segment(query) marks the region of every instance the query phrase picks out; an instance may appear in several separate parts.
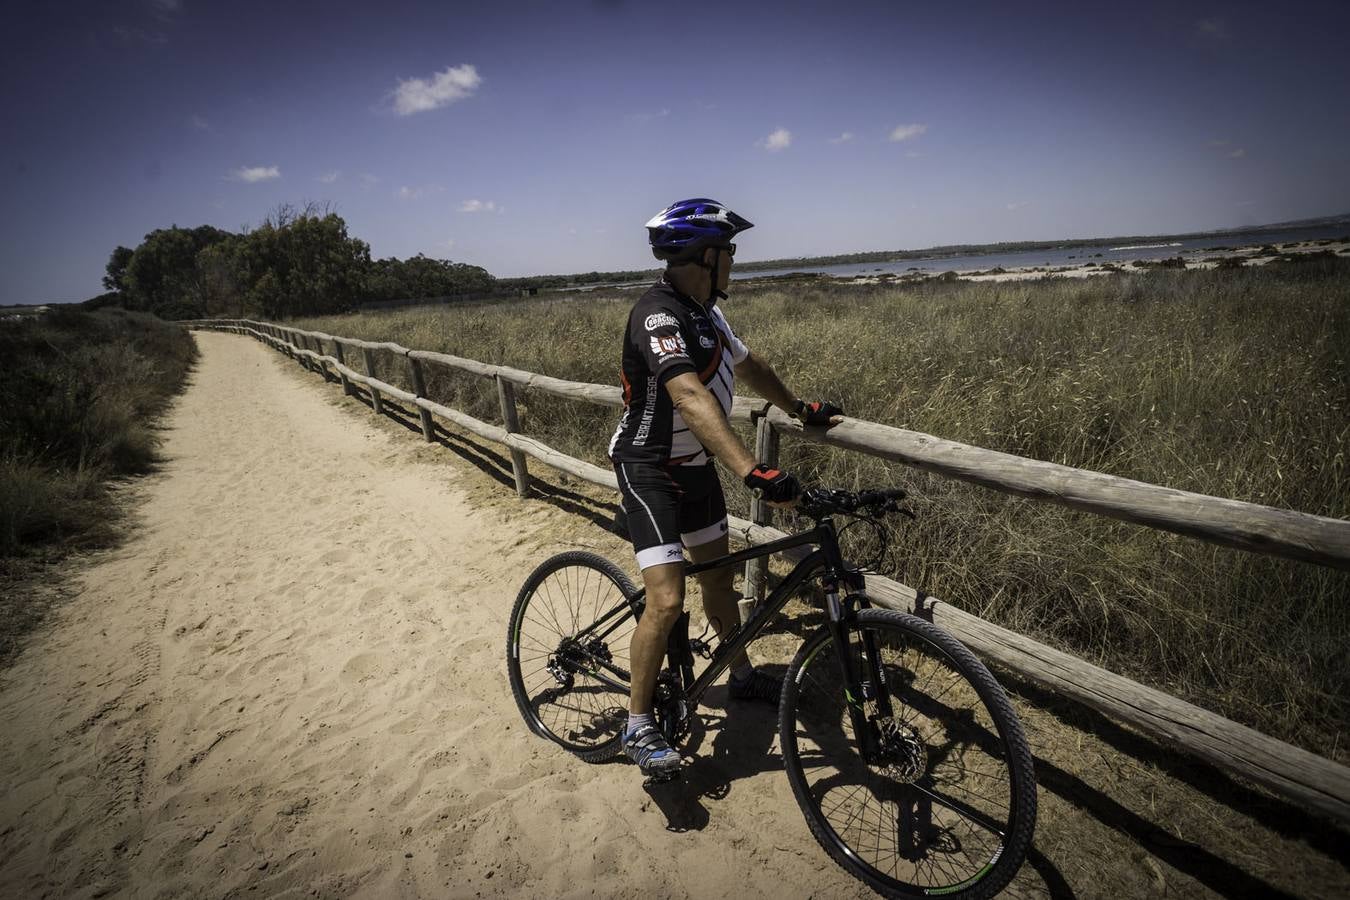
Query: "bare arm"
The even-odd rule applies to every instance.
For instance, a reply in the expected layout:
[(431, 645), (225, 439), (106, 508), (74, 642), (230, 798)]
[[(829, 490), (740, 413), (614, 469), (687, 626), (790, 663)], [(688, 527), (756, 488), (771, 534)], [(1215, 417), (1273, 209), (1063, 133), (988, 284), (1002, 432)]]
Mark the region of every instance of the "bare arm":
[[(762, 396), (791, 416), (797, 416), (800, 399), (788, 389), (770, 365), (751, 352), (742, 362), (734, 367), (735, 374)], [(830, 417), (828, 428), (843, 421), (842, 416), (835, 415)]]
[(758, 393), (788, 414), (792, 414), (795, 410), (799, 398), (788, 389), (773, 369), (752, 352), (743, 361), (734, 367), (735, 376), (742, 380)]
[(743, 478), (753, 469), (757, 462), (732, 429), (718, 401), (699, 380), (695, 372), (686, 372), (668, 379), (666, 386), (675, 407), (696, 438), (730, 470), (739, 478)]

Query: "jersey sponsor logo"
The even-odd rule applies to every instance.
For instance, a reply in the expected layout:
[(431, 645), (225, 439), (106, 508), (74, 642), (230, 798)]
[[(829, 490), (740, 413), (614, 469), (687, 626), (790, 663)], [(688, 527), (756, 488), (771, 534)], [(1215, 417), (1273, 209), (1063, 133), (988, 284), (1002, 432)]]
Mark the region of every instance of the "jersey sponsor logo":
[(647, 316), (644, 320), (644, 329), (650, 332), (659, 327), (667, 326), (672, 327), (679, 327), (678, 321), (670, 314), (663, 312), (659, 312)]
[(699, 341), (701, 346), (708, 349), (713, 348), (716, 344), (715, 339), (706, 335), (700, 335)]
[(633, 446), (640, 447), (645, 445), (650, 435), (656, 409), (658, 379), (654, 376), (649, 376), (646, 381), (645, 400), (643, 412), (636, 433), (632, 442)]
[(657, 355), (660, 361), (679, 356), (687, 356), (687, 349), (683, 339), (678, 333), (673, 335), (655, 336), (650, 336), (650, 347), (652, 352)]

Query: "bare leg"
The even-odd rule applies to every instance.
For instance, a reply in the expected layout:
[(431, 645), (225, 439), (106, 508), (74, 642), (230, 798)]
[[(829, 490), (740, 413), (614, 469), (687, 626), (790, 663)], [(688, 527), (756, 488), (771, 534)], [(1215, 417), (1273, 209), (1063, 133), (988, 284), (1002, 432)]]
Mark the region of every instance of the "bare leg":
[[(739, 624), (737, 597), (734, 591), (735, 566), (725, 566), (698, 575), (705, 614), (721, 640), (725, 639)], [(687, 549), (694, 564), (728, 554), (729, 545), (727, 536), (723, 535), (712, 541)], [(730, 661), (733, 669), (748, 663), (748, 657), (742, 652)]]
[(631, 683), (630, 713), (643, 714), (652, 712), (654, 686), (667, 645), (668, 635), (678, 619), (683, 606), (684, 582), (684, 563), (656, 565), (641, 571), (646, 591), (646, 608), (633, 633), (630, 646)]

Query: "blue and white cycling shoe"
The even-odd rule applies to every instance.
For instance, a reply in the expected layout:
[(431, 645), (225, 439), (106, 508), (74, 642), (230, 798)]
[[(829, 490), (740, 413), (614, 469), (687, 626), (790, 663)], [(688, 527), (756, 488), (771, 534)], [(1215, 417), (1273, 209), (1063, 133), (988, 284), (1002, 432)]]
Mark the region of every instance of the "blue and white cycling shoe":
[(680, 755), (671, 747), (662, 733), (654, 724), (644, 724), (631, 731), (625, 730), (622, 742), (623, 751), (639, 766), (644, 775), (659, 777), (672, 775), (680, 768), (682, 761)]

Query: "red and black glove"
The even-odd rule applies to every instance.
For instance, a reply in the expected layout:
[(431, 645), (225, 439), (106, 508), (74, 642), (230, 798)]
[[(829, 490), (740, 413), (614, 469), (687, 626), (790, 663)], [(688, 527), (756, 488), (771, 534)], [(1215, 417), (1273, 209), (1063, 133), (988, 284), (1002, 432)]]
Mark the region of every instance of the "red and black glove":
[(844, 411), (842, 407), (829, 401), (820, 401), (808, 403), (799, 399), (797, 406), (792, 415), (807, 426), (829, 428), (832, 424), (831, 417), (843, 415)]
[(756, 464), (754, 468), (744, 477), (745, 485), (763, 499), (772, 503), (789, 503), (797, 499), (802, 493), (801, 486), (795, 476), (779, 470), (770, 468), (762, 464)]

